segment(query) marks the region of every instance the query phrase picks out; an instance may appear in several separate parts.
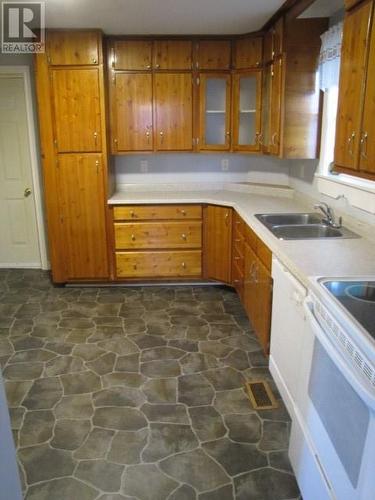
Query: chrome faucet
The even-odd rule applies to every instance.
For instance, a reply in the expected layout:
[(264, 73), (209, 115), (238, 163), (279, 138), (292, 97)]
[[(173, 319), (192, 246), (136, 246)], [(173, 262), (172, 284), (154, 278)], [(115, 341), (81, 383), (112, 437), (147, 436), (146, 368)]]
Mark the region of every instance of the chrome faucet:
[(328, 205), (328, 204), (324, 202), (320, 202), (320, 203), (314, 205), (314, 208), (317, 209), (321, 210), (325, 217), (322, 221), (325, 225), (326, 224), (331, 227), (336, 228), (341, 228), (342, 224), (342, 217), (339, 217), (338, 222), (336, 219), (333, 208)]

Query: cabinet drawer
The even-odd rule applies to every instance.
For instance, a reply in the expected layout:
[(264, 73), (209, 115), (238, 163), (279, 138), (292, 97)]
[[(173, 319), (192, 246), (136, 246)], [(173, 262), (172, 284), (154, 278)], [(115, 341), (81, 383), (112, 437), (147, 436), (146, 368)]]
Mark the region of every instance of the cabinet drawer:
[(244, 237), (245, 235), (246, 224), (245, 223), (241, 217), (236, 213), (235, 212), (234, 219), (234, 224), (233, 222), (234, 231), (235, 235), (240, 235)]
[(235, 234), (233, 240), (233, 251), (237, 251), (238, 252), (242, 255), (244, 255), (244, 250), (245, 240), (241, 235)]
[(244, 251), (243, 253), (244, 248), (242, 251), (240, 251), (235, 247), (233, 250), (233, 260), (239, 268), (243, 270), (244, 268)]
[(256, 248), (256, 253), (268, 271), (271, 271), (272, 263), (272, 253), (270, 249), (258, 238), (257, 237)]
[(202, 207), (199, 205), (148, 205), (134, 206), (126, 205), (124, 206), (114, 206), (113, 213), (114, 220), (153, 220), (176, 219), (202, 219)]
[(54, 65), (97, 65), (99, 62), (99, 49), (100, 31), (90, 31), (60, 30), (58, 31), (49, 31), (47, 34), (47, 51), (49, 64)]
[(202, 267), (201, 263), (202, 259), (202, 253), (197, 249), (192, 251), (182, 251), (172, 252), (168, 251), (152, 252), (116, 252), (116, 270), (118, 278), (141, 278), (150, 277), (155, 278), (178, 277), (193, 277), (197, 278), (201, 277)]
[(144, 248), (155, 249), (178, 248), (201, 248), (202, 238), (202, 222), (182, 222), (176, 221), (174, 222), (154, 222), (132, 223), (115, 223), (115, 239), (116, 249), (140, 249)]
[(245, 237), (246, 241), (249, 245), (254, 251), (256, 250), (257, 242), (258, 239), (254, 231), (248, 226), (246, 226), (246, 232)]

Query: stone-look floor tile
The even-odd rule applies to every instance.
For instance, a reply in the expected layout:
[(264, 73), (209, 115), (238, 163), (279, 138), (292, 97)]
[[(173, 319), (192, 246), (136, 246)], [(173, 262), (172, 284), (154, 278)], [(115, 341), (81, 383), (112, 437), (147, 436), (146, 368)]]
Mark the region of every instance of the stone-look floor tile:
[(172, 325), (178, 325), (194, 327), (199, 327), (206, 326), (207, 322), (203, 319), (193, 315), (188, 315), (184, 314), (186, 315), (175, 316), (171, 316), (171, 321)]
[(120, 356), (132, 354), (139, 352), (139, 349), (135, 343), (127, 338), (122, 338), (120, 339), (110, 340), (106, 340), (98, 343), (98, 346), (107, 351), (111, 351)]
[(293, 473), (288, 454), (288, 450), (284, 450), (280, 451), (277, 451), (268, 453), (269, 461), (270, 465), (274, 468), (276, 469), (280, 469), (287, 472)]
[(128, 466), (124, 475), (124, 494), (127, 495), (134, 496), (140, 500), (166, 500), (171, 492), (176, 489), (178, 483), (165, 475), (153, 464), (138, 464), (140, 465)]
[(112, 372), (116, 359), (116, 355), (113, 353), (106, 353), (101, 356), (95, 360), (86, 362), (86, 366), (91, 370), (95, 372), (96, 374), (101, 375), (107, 374)]
[(164, 346), (168, 343), (165, 340), (158, 336), (148, 335), (133, 335), (132, 334), (131, 339), (139, 348), (140, 349), (144, 349), (156, 347), (160, 346)]
[(12, 343), (15, 351), (21, 351), (29, 349), (35, 349), (44, 346), (44, 341), (40, 339), (28, 336), (25, 336), (20, 338), (16, 340), (12, 340)]
[(46, 442), (52, 437), (53, 429), (55, 423), (55, 419), (51, 410), (39, 410), (37, 411), (29, 411), (25, 416), (19, 438), (19, 445), (22, 447), (31, 446)]
[(16, 407), (14, 408), (9, 408), (9, 413), (11, 425), (11, 429), (13, 430), (17, 430), (21, 427), (24, 415), (26, 410), (22, 407)]
[(232, 352), (233, 348), (223, 344), (219, 341), (213, 340), (205, 341), (207, 340), (199, 342), (199, 348), (200, 352), (214, 356), (217, 358), (224, 358)]
[(96, 391), (101, 389), (100, 377), (91, 371), (87, 371), (74, 374), (67, 374), (61, 376), (61, 380), (63, 387), (64, 391), (64, 395), (82, 394)]
[(115, 339), (121, 339), (124, 335), (124, 330), (122, 326), (120, 327), (100, 326), (102, 327), (97, 327), (96, 331), (86, 340), (90, 343), (94, 343), (106, 340)]
[(30, 410), (45, 409), (50, 409), (59, 401), (62, 396), (62, 387), (58, 377), (50, 377), (42, 379), (35, 380), (28, 393), (23, 401), (23, 405)]
[(122, 386), (136, 388), (140, 387), (146, 380), (145, 376), (141, 374), (130, 372), (114, 372), (102, 376), (103, 387), (107, 388), (111, 387)]
[(200, 492), (213, 489), (228, 483), (229, 478), (221, 467), (205, 453), (202, 450), (199, 449), (188, 452), (179, 454), (165, 459), (160, 462), (160, 467), (165, 473), (179, 481), (184, 483), (188, 483)]
[(119, 490), (121, 486), (121, 478), (124, 468), (122, 465), (114, 464), (104, 460), (90, 460), (88, 461), (81, 461), (78, 466), (75, 472), (75, 477), (89, 483), (99, 489), (109, 492), (115, 492)]
[(210, 492), (203, 493), (199, 495), (198, 500), (234, 500), (233, 488), (232, 485), (226, 485), (222, 487)]
[(106, 457), (113, 435), (114, 437), (115, 432), (107, 429), (94, 428), (89, 435), (82, 445), (72, 454), (75, 459), (103, 459)]
[(90, 319), (84, 318), (68, 318), (61, 320), (60, 325), (62, 328), (77, 329), (86, 329), (94, 327), (95, 325)]
[(142, 353), (141, 358), (141, 362), (153, 361), (166, 360), (171, 360), (178, 359), (182, 358), (185, 354), (183, 350), (172, 347), (156, 347), (158, 348), (145, 349)]
[(115, 494), (104, 494), (99, 497), (98, 500), (138, 500), (134, 497), (122, 496), (124, 495), (113, 493)]
[(240, 476), (234, 479), (236, 495), (236, 499), (241, 500), (272, 500), (289, 499), (297, 497), (299, 493), (297, 485), (293, 475), (285, 473), (269, 468), (263, 468)]
[(82, 445), (88, 435), (91, 428), (90, 420), (86, 420), (58, 419), (54, 428), (54, 436), (51, 442), (52, 447), (65, 450), (75, 450)]
[(241, 374), (237, 371), (230, 367), (216, 369), (210, 370), (205, 372), (204, 375), (214, 387), (216, 391), (227, 390), (233, 389), (240, 388), (244, 385), (244, 379)]
[(211, 404), (214, 396), (214, 391), (212, 387), (204, 376), (200, 374), (182, 375), (178, 380), (178, 401), (189, 406), (198, 406)]
[(181, 369), (178, 361), (174, 360), (160, 360), (156, 361), (152, 361), (141, 363), (141, 369), (142, 374), (148, 377), (153, 378), (176, 377), (180, 375)]
[(259, 351), (248, 352), (248, 357), (251, 367), (257, 368), (258, 367), (267, 367), (268, 365), (268, 361), (264, 354), (263, 350), (257, 350)]
[(266, 451), (286, 449), (288, 447), (289, 435), (289, 426), (287, 423), (283, 422), (263, 421), (263, 433), (262, 438), (259, 443), (259, 449)]
[[(169, 346), (175, 347), (184, 351), (193, 353), (193, 352), (197, 352), (199, 348), (198, 346), (198, 342), (197, 341), (189, 340), (182, 338), (173, 338), (168, 342)], [(167, 338), (171, 338), (170, 334), (169, 336), (168, 334)]]
[(99, 491), (74, 478), (67, 477), (65, 478), (57, 479), (38, 484), (30, 487), (27, 493), (27, 500), (65, 500), (69, 499), (71, 500), (75, 499), (84, 500), (94, 500), (98, 494)]
[(82, 419), (86, 419), (91, 417), (93, 413), (93, 407), (91, 399), (91, 395), (87, 394), (81, 394), (77, 395), (69, 396), (64, 396), (59, 402), (56, 406), (54, 410), (57, 418), (61, 418)]
[(262, 424), (260, 418), (255, 414), (244, 415), (238, 414), (229, 414), (225, 416), (225, 423), (229, 430), (229, 436), (233, 441), (245, 443), (257, 443), (260, 439), (262, 435)]
[(46, 363), (45, 374), (47, 376), (52, 376), (65, 374), (83, 371), (84, 369), (83, 361), (78, 358), (70, 356), (60, 356)]
[(194, 341), (203, 341), (207, 340), (207, 337), (209, 333), (209, 325), (204, 325), (200, 327), (190, 327), (190, 325), (187, 329), (186, 336), (187, 340)]
[(5, 379), (10, 380), (16, 380), (23, 381), (37, 379), (42, 375), (44, 364), (40, 362), (30, 362), (28, 363), (21, 363), (12, 365), (8, 365), (4, 370), (3, 374)]
[(142, 460), (145, 462), (155, 462), (174, 454), (195, 449), (199, 444), (189, 425), (170, 424), (162, 423), (154, 423), (150, 425), (150, 436), (146, 447), (142, 453)]
[(229, 338), (221, 340), (223, 343), (234, 348), (241, 349), (245, 350), (250, 352), (259, 350), (259, 344), (254, 336), (252, 337), (246, 334), (242, 334), (244, 335), (233, 336)]
[(112, 441), (110, 450), (108, 454), (108, 460), (115, 463), (127, 465), (134, 465), (141, 462), (141, 453), (147, 444), (148, 432), (147, 428), (142, 430), (133, 432), (118, 431)]
[(5, 389), (8, 405), (11, 407), (15, 407), (21, 404), (25, 396), (29, 390), (33, 383), (32, 381), (5, 381)]
[(218, 367), (218, 363), (217, 359), (213, 356), (208, 354), (204, 354), (196, 352), (192, 352), (185, 355), (180, 361), (181, 366), (183, 374), (190, 374), (200, 372)]
[(69, 452), (62, 450), (53, 449), (46, 445), (38, 445), (18, 450), (18, 455), (26, 473), (27, 481), (29, 485), (39, 482), (70, 475), (72, 474), (75, 468), (75, 464)]
[(33, 329), (30, 336), (41, 338), (47, 340), (51, 340), (55, 341), (58, 340), (62, 341), (70, 333), (70, 329), (64, 328), (60, 328), (49, 325), (36, 325)]
[(14, 350), (12, 343), (6, 338), (4, 338), (0, 337), (0, 355), (1, 357), (5, 356), (9, 356), (13, 354)]
[(60, 340), (56, 340), (58, 341), (50, 341), (45, 344), (45, 348), (54, 352), (57, 354), (63, 355), (67, 355), (71, 354), (74, 344), (67, 344)]
[(220, 463), (229, 475), (233, 476), (256, 469), (267, 466), (268, 463), (266, 454), (259, 451), (255, 445), (240, 443), (234, 443), (227, 438), (224, 438), (219, 440), (203, 444), (203, 449), (213, 458)]
[(96, 408), (93, 420), (94, 425), (105, 428), (117, 430), (123, 430), (130, 431), (139, 430), (147, 426), (147, 422), (143, 414), (138, 410), (134, 408), (122, 407), (106, 407), (102, 408)]
[(73, 349), (72, 354), (81, 358), (85, 361), (90, 361), (94, 360), (98, 358), (102, 355), (105, 354), (105, 350), (93, 344), (77, 344)]
[(201, 441), (209, 441), (218, 439), (224, 436), (227, 432), (221, 416), (215, 408), (211, 406), (201, 406), (197, 407), (189, 408), (189, 412), (193, 428), (197, 435)]
[(250, 401), (246, 395), (243, 389), (236, 389), (234, 390), (217, 392), (215, 397), (214, 404), (215, 408), (222, 414), (234, 413), (243, 414), (253, 413)]
[(132, 354), (118, 357), (114, 370), (116, 371), (135, 372), (139, 372), (140, 367), (139, 362), (139, 357), (140, 357), (139, 353), (135, 353), (137, 354)]
[(128, 387), (112, 387), (114, 388), (104, 389), (96, 393), (94, 393), (93, 398), (94, 405), (97, 407), (105, 407), (109, 406), (111, 407), (120, 406), (140, 407), (145, 401), (145, 397), (140, 390)]
[(179, 404), (153, 404), (145, 403), (141, 408), (141, 410), (150, 422), (160, 422), (180, 424), (189, 424), (189, 421), (185, 405)]
[(246, 352), (242, 350), (238, 349), (234, 351), (227, 356), (227, 357), (223, 359), (223, 362), (227, 365), (237, 370), (244, 370), (248, 368), (249, 368), (249, 361)]
[(177, 380), (170, 378), (171, 379), (165, 378), (167, 379), (153, 379), (146, 381), (144, 385), (142, 386), (142, 390), (146, 397), (149, 403), (175, 403), (177, 400)]
[(185, 484), (181, 486), (171, 494), (168, 498), (168, 500), (196, 500), (196, 494), (194, 490), (191, 486)]

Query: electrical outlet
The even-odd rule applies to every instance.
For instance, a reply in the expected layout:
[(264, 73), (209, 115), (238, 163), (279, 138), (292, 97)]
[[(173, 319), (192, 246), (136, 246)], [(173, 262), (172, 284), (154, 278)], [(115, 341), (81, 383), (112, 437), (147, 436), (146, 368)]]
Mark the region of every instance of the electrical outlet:
[(221, 162), (221, 167), (222, 171), (228, 171), (229, 169), (229, 160), (227, 159), (222, 159)]
[(146, 160), (141, 160), (140, 163), (140, 169), (141, 173), (147, 173), (148, 171), (148, 161)]

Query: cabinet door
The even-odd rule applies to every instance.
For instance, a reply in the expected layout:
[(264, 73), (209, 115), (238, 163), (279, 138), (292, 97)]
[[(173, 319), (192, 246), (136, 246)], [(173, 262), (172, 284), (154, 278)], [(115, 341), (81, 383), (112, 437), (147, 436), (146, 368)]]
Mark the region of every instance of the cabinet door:
[(271, 132), (270, 134), (271, 120), (271, 96), (272, 76), (273, 68), (272, 64), (266, 66), (263, 71), (262, 98), (262, 109), (261, 113), (262, 131), (261, 136), (262, 152), (266, 154), (270, 153), (270, 140)]
[(67, 279), (99, 279), (108, 277), (108, 263), (105, 218), (104, 180), (102, 156), (95, 154), (75, 155), (65, 154), (58, 157), (57, 177), (58, 187), (59, 210), (64, 238), (64, 246), (63, 251), (65, 259)]
[(263, 37), (251, 37), (247, 38), (236, 40), (235, 44), (234, 65), (235, 69), (245, 69), (257, 67), (261, 66), (262, 62)]
[(245, 258), (244, 271), (243, 294), (243, 300), (245, 309), (249, 319), (254, 328), (254, 323), (256, 310), (256, 306), (257, 288), (255, 280), (255, 268), (257, 260), (256, 254), (247, 242), (245, 245)]
[(232, 236), (232, 208), (209, 205), (205, 210), (205, 237), (204, 248), (206, 265), (205, 274), (208, 279), (213, 279), (227, 283), (231, 283), (231, 258)]
[(99, 63), (99, 47), (100, 35), (98, 31), (85, 31), (64, 30), (60, 31), (51, 31), (47, 32), (47, 51), (49, 64), (54, 65), (95, 65)]
[(256, 334), (265, 352), (268, 353), (269, 350), (270, 338), (271, 314), (272, 310), (272, 278), (269, 272), (257, 257), (255, 267), (255, 283), (256, 291), (254, 315), (252, 319), (252, 323)]
[(155, 132), (156, 136), (155, 140), (157, 150), (192, 150), (193, 125), (192, 108), (192, 81), (191, 74), (183, 73), (179, 74), (154, 74), (155, 96), (155, 118), (156, 128)]
[(101, 123), (99, 77), (97, 69), (91, 68), (89, 69), (57, 69), (51, 70), (53, 105), (57, 152), (95, 152), (101, 150)]
[(358, 170), (361, 122), (361, 118), (363, 107), (363, 84), (366, 73), (366, 60), (372, 2), (367, 1), (346, 14), (344, 24), (340, 74), (339, 93), (335, 146), (335, 166), (351, 170)]
[(272, 61), (273, 59), (273, 28), (271, 28), (265, 33), (264, 38), (264, 44), (263, 61), (264, 63), (268, 63)]
[(152, 41), (132, 40), (126, 40), (124, 41), (116, 41), (114, 44), (114, 68), (118, 70), (150, 70), (152, 61)]
[(164, 70), (192, 70), (192, 42), (190, 41), (169, 40), (165, 41), (154, 41), (154, 68)]
[(283, 28), (284, 24), (282, 16), (275, 24), (272, 31), (272, 57), (275, 58), (281, 56), (283, 49)]
[(199, 148), (203, 150), (228, 150), (230, 146), (230, 111), (231, 79), (230, 75), (224, 74), (204, 74), (200, 76), (200, 139)]
[(233, 149), (239, 151), (260, 151), (260, 145), (259, 138), (261, 131), (261, 71), (251, 71), (253, 72), (240, 73), (234, 74), (233, 93)]
[(205, 41), (200, 41), (197, 45), (197, 52), (196, 69), (207, 70), (229, 70), (231, 61), (231, 42), (224, 40), (209, 40)]
[(117, 73), (115, 76), (114, 88), (113, 119), (115, 124), (114, 143), (116, 151), (151, 151), (153, 147), (152, 122), (152, 78), (151, 74), (144, 73), (140, 74), (134, 73)]
[(281, 130), (281, 117), (282, 95), (283, 60), (280, 58), (273, 63), (271, 73), (271, 95), (270, 130), (270, 153), (276, 156), (278, 156), (280, 152)]
[(362, 173), (366, 174), (370, 174), (371, 177), (375, 176), (375, 92), (375, 25), (373, 25), (371, 35), (370, 48), (368, 62), (366, 88), (364, 103), (364, 110), (360, 146), (360, 159), (359, 168)]

